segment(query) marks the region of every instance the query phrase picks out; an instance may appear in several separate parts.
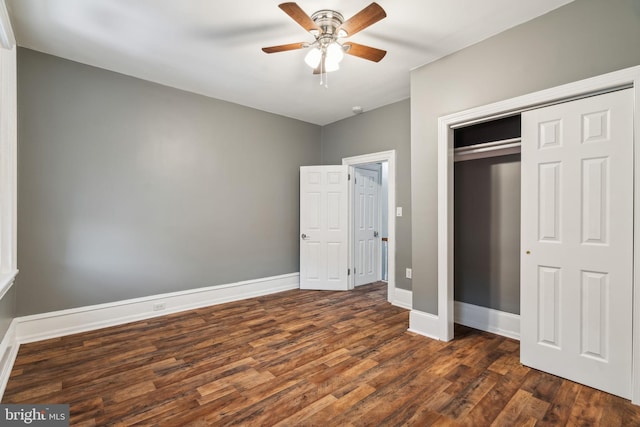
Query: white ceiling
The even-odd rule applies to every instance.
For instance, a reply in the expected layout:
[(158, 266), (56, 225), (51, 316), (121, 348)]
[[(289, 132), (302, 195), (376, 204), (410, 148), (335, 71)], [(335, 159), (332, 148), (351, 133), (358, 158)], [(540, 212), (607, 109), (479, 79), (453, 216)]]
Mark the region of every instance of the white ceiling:
[[(410, 70), (468, 46), (570, 2), (565, 0), (378, 0), (388, 17), (350, 38), (355, 42), (387, 50), (387, 56), (378, 63), (347, 55), (341, 64), (341, 69), (328, 75), (328, 89), (320, 85), (319, 80), (303, 62), (305, 51), (301, 50), (266, 55), (260, 47), (297, 42), (313, 41), (313, 37), (277, 7), (281, 0), (66, 0), (6, 0), (18, 45), (65, 58), (170, 86), (317, 124), (323, 125), (351, 116), (353, 106), (361, 106), (366, 111), (410, 97)], [(309, 14), (321, 9), (335, 9), (347, 19), (368, 5), (371, 0), (297, 0), (298, 5)]]

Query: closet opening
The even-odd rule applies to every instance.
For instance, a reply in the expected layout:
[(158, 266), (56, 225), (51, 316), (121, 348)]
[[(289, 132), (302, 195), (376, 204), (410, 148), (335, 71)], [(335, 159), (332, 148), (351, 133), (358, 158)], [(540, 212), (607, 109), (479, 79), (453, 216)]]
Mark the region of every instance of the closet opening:
[(454, 129), (454, 223), (453, 227), (454, 251), (454, 310), (456, 323), (487, 331), (491, 330), (490, 318), (496, 311), (520, 315), (520, 155), (521, 115), (511, 116)]

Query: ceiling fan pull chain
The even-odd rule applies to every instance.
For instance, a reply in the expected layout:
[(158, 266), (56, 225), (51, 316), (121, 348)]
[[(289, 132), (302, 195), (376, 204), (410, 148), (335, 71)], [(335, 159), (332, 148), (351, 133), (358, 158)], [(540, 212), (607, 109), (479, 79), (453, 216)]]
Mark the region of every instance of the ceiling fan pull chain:
[(326, 70), (326, 49), (323, 49), (323, 53), (321, 63), (321, 84), (322, 86), (324, 82), (324, 87), (328, 89), (328, 74)]

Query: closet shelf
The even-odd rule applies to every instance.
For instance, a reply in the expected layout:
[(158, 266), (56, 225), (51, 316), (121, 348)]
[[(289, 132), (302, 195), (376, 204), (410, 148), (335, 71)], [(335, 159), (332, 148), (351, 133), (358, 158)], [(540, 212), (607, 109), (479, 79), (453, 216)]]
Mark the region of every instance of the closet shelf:
[(478, 144), (456, 148), (454, 150), (454, 162), (471, 160), (513, 154), (517, 154), (521, 152), (521, 137)]

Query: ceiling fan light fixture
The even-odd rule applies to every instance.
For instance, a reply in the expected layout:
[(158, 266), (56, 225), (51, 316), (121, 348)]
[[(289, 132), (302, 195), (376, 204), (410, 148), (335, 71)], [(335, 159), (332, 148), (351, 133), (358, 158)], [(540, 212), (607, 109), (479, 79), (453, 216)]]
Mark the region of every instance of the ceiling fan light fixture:
[(322, 58), (322, 54), (321, 50), (317, 47), (315, 47), (310, 49), (310, 50), (305, 57), (305, 63), (310, 67), (314, 69), (318, 67)]
[(338, 63), (341, 62), (344, 57), (344, 51), (341, 45), (337, 42), (331, 42), (326, 49), (327, 61)]
[(339, 70), (339, 62), (330, 60), (327, 56), (325, 59), (324, 71), (327, 72), (331, 72)]

